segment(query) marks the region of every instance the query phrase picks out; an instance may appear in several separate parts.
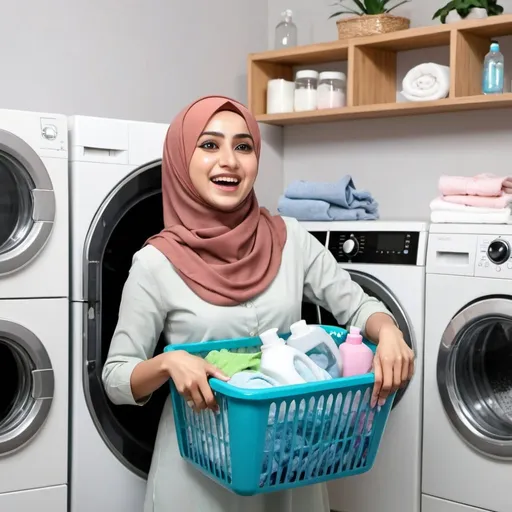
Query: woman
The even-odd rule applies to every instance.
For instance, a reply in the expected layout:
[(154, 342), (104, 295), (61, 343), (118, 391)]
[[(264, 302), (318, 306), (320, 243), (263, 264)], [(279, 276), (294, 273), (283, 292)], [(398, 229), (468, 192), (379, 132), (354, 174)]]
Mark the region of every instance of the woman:
[[(209, 376), (228, 380), (220, 371), (200, 358), (178, 351), (152, 356), (161, 331), (172, 344), (257, 335), (274, 326), (284, 333), (292, 323), (300, 319), (303, 296), (331, 311), (340, 323), (360, 326), (368, 338), (378, 343), (374, 366), (376, 381), (372, 401), (382, 403), (389, 394), (412, 377), (413, 355), (384, 305), (364, 292), (337, 263), (332, 255), (295, 220), (273, 216), (258, 206), (253, 187), (258, 171), (261, 141), (258, 125), (247, 109), (236, 101), (222, 97), (205, 97), (191, 104), (180, 113), (170, 126), (165, 143), (162, 168), (164, 221), (166, 229), (149, 240), (145, 247), (136, 253), (123, 293), (117, 325), (103, 372), (103, 380), (108, 397), (116, 404), (144, 405), (154, 391), (171, 378), (190, 406), (197, 410), (217, 407), (207, 380)], [(325, 485), (319, 485), (254, 497), (241, 497), (230, 493), (195, 470), (179, 456), (170, 400), (164, 405), (147, 486), (145, 512), (241, 512), (329, 512)]]

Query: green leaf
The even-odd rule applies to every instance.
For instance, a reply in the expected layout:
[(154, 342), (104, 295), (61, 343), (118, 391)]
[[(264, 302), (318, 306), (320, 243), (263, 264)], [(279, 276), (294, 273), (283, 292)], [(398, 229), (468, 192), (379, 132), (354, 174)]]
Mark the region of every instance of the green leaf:
[(386, 10), (385, 12), (388, 13), (392, 11), (398, 7), (404, 4), (409, 2), (411, 0), (403, 0), (398, 3), (387, 9)]
[(345, 10), (347, 11), (339, 11), (329, 16), (328, 20), (329, 19), (345, 14), (354, 14), (358, 16), (360, 16), (360, 13), (353, 11)]
[(360, 10), (362, 15), (363, 14), (367, 14), (366, 6), (359, 0), (353, 0), (353, 1), (357, 6)]
[(381, 14), (385, 12), (382, 2), (382, 0), (365, 0), (366, 9), (368, 14), (372, 14), (373, 15), (377, 14)]

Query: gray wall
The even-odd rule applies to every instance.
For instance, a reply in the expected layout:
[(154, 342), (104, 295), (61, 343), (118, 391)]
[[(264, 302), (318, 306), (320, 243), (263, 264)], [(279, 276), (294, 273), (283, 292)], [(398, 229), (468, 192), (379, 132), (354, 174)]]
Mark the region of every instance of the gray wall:
[[(42, 111), (160, 122), (169, 122), (178, 110), (187, 103), (204, 94), (224, 94), (246, 102), (246, 62), (248, 53), (266, 49), (268, 17), (267, 3), (250, 0), (223, 0), (219, 3), (208, 0), (183, 1), (179, 0), (18, 0), (3, 3), (0, 19), (0, 45), (2, 56), (2, 78), (0, 82), (0, 108)], [(265, 147), (258, 187), (260, 202), (274, 209), (279, 191), (282, 187), (281, 130), (264, 128)]]
[[(349, 121), (317, 125), (287, 127), (284, 131), (284, 179), (286, 184), (295, 179), (301, 179), (333, 181), (347, 173), (352, 175), (357, 187), (369, 189), (380, 203), (381, 218), (427, 218), (429, 214), (429, 203), (437, 194), (437, 182), (441, 174), (473, 175), (482, 172), (493, 172), (499, 174), (512, 174), (510, 141), (512, 137), (512, 111), (507, 110), (371, 120)], [(282, 9), (291, 8), (295, 11), (301, 45), (337, 39), (335, 20), (326, 19), (333, 11), (331, 0), (269, 0), (269, 19), (268, 42), (270, 49), (274, 43), (274, 29)], [(404, 52), (399, 58), (397, 91), (401, 85), (401, 79), (409, 68), (422, 62), (430, 61), (448, 64), (448, 47), (426, 51)], [(410, 15), (413, 26), (433, 24), (432, 15), (445, 0), (414, 0), (396, 12)], [(503, 43), (506, 63), (512, 60), (512, 47), (510, 40)], [(501, 0), (506, 12), (512, 12), (512, 0)]]

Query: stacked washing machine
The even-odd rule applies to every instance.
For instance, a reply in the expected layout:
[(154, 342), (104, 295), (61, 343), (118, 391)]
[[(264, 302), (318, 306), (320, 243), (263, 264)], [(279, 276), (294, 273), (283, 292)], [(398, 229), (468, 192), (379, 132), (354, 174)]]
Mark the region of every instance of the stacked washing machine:
[(64, 116), (48, 114), (0, 110), (0, 384), (2, 392), (0, 396), (0, 511), (5, 512), (29, 512), (35, 511), (67, 512), (68, 428), (69, 307), (68, 170), (67, 122)]

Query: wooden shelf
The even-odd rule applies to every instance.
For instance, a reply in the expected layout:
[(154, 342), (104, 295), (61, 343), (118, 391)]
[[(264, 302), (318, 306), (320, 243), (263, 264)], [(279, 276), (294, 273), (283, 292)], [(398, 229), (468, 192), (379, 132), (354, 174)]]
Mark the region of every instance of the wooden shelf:
[[(302, 46), (288, 49), (251, 54), (248, 59), (248, 87), (249, 107), (259, 122), (277, 125), (315, 123), (355, 119), (390, 117), (512, 107), (512, 94), (485, 96), (481, 94), (481, 70), (485, 54), (489, 51), (491, 39), (512, 34), (512, 15), (501, 15), (482, 20), (470, 20), (452, 24), (415, 28), (388, 34), (354, 39), (347, 42), (341, 41)], [(275, 78), (293, 79), (295, 66), (313, 66), (347, 60), (348, 77), (347, 82), (347, 108), (277, 114), (266, 114), (266, 89), (268, 80)], [(398, 52), (440, 46), (449, 46), (451, 76), (449, 97), (440, 101), (396, 103), (396, 65)]]

